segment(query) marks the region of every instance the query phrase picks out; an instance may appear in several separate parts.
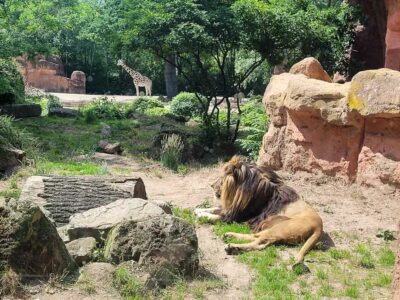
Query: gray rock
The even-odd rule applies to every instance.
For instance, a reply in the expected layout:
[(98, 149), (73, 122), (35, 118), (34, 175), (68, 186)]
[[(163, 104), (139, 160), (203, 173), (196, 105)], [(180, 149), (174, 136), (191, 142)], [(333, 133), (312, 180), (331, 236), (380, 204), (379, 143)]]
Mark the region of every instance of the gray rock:
[(72, 241), (66, 245), (66, 247), (69, 253), (78, 265), (81, 266), (90, 261), (91, 261), (92, 255), (93, 250), (96, 248), (96, 241), (95, 239), (91, 237), (86, 237), (88, 238), (82, 238)]
[(76, 264), (69, 254), (55, 227), (52, 223), (44, 214), (39, 207), (31, 202), (23, 201), (10, 201), (0, 200), (0, 273), (10, 267), (15, 271), (22, 276), (36, 275), (37, 276), (47, 276), (51, 274), (63, 274), (64, 271), (70, 271), (76, 268)]
[(68, 234), (71, 240), (83, 237), (93, 237), (98, 241), (105, 237), (111, 228), (126, 220), (138, 221), (165, 214), (163, 210), (158, 206), (146, 200), (135, 198), (129, 199), (121, 199), (107, 205), (96, 208), (80, 213), (73, 215), (70, 219)]
[(170, 284), (174, 278), (191, 275), (197, 270), (198, 264), (198, 242), (195, 230), (193, 226), (182, 219), (169, 215), (162, 215), (157, 217), (149, 218), (139, 221), (132, 220), (123, 222), (112, 229), (106, 242), (105, 253), (105, 258), (114, 263), (118, 263), (131, 260), (137, 262), (137, 266), (150, 274), (150, 278), (154, 279), (153, 285), (160, 287), (164, 287)]
[(42, 112), (41, 106), (38, 104), (16, 104), (12, 105), (8, 105), (0, 106), (0, 115), (7, 115), (12, 116), (16, 118), (39, 117), (40, 117)]
[(172, 214), (172, 208), (170, 203), (160, 200), (149, 200), (149, 201), (158, 206), (167, 214), (173, 215)]
[(80, 268), (80, 275), (77, 281), (78, 286), (84, 285), (85, 286), (89, 285), (94, 289), (95, 293), (90, 299), (111, 299), (113, 300), (122, 299), (118, 292), (114, 289), (113, 284), (113, 278), (115, 271), (116, 267), (111, 264), (102, 262), (92, 262)]
[(21, 165), (22, 160), (24, 159), (26, 154), (24, 151), (17, 149), (7, 149), (7, 150), (0, 148), (0, 172), (12, 172), (17, 166)]
[(76, 109), (62, 108), (50, 108), (48, 114), (49, 116), (53, 116), (71, 118), (77, 117), (80, 115), (79, 111), (75, 110)]
[(147, 199), (145, 187), (141, 178), (123, 176), (111, 177), (85, 176), (55, 176), (49, 177), (33, 176), (28, 179), (22, 189), (21, 195), (20, 199), (31, 201), (39, 205), (48, 217), (54, 220), (57, 226), (62, 226), (68, 223), (70, 217), (74, 214), (82, 212), (111, 203), (122, 198), (140, 198)]
[(123, 151), (122, 147), (120, 143), (109, 143), (109, 142), (105, 140), (101, 140), (99, 143), (99, 148), (100, 148), (102, 152), (109, 154), (117, 155), (121, 155)]

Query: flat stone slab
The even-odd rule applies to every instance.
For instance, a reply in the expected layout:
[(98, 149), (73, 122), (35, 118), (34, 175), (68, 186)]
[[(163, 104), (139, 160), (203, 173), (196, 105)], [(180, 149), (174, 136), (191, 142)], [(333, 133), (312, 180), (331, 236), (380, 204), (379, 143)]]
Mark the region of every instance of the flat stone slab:
[(55, 221), (57, 226), (62, 226), (68, 223), (71, 216), (91, 209), (109, 204), (119, 199), (128, 198), (138, 198), (147, 199), (145, 187), (142, 178), (121, 176), (116, 177), (90, 176), (53, 176), (49, 177), (37, 176), (33, 176), (27, 180), (22, 190), (21, 199), (34, 202), (43, 210), (48, 217)]
[(160, 216), (165, 214), (164, 210), (159, 206), (149, 201), (138, 198), (132, 198), (130, 199), (120, 199), (112, 203), (80, 213), (73, 215), (70, 219), (68, 231), (68, 235), (71, 241), (83, 237), (93, 237), (100, 242), (102, 238), (105, 238), (110, 229), (124, 221), (139, 221), (148, 219), (156, 216)]

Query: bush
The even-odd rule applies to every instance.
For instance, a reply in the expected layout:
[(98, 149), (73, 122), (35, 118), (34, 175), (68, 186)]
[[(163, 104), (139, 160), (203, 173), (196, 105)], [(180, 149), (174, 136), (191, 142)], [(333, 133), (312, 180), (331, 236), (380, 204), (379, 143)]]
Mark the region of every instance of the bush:
[(160, 108), (164, 108), (164, 104), (159, 100), (149, 97), (140, 97), (136, 100), (135, 100), (127, 112), (128, 114), (133, 113), (144, 113), (149, 110), (151, 109)]
[[(170, 104), (170, 112), (178, 116), (183, 117), (188, 120), (195, 116), (200, 115), (202, 111), (202, 107), (198, 99), (194, 93), (182, 92), (173, 98)], [(205, 101), (205, 98), (201, 95), (201, 99)]]
[(63, 108), (63, 104), (62, 103), (58, 97), (53, 95), (48, 95), (46, 96), (47, 102), (47, 107), (49, 111), (52, 108)]
[(82, 113), (86, 122), (90, 123), (97, 119), (122, 119), (126, 117), (124, 105), (111, 100), (106, 97), (102, 97), (97, 99), (96, 99), (82, 109)]
[(0, 59), (0, 105), (22, 102), (24, 101), (24, 85), (23, 78), (16, 64), (12, 60), (6, 59)]
[(177, 172), (181, 158), (184, 146), (183, 142), (180, 136), (175, 134), (170, 134), (172, 135), (167, 135), (162, 139), (161, 144), (162, 148), (161, 149), (161, 161), (164, 166), (169, 168)]
[(13, 118), (12, 117), (4, 116), (0, 116), (0, 149), (6, 150), (11, 149), (22, 149), (23, 147), (23, 137), (20, 131), (19, 131), (14, 127), (12, 122)]
[(145, 109), (145, 114), (151, 116), (163, 116), (169, 112), (167, 108), (163, 107), (152, 107), (154, 108), (150, 108), (146, 110)]
[(262, 144), (262, 139), (268, 128), (268, 124), (269, 120), (262, 103), (260, 99), (256, 99), (248, 102), (242, 107), (242, 113), (240, 117), (241, 123), (240, 133), (245, 137), (237, 140), (242, 149), (251, 157), (256, 158), (258, 154)]
[(26, 95), (25, 100), (26, 102), (31, 103), (35, 103), (40, 105), (42, 110), (42, 116), (46, 116), (51, 108), (61, 108), (64, 106), (63, 105), (59, 98), (56, 96), (49, 94), (43, 92), (42, 94), (37, 94), (35, 95), (30, 92)]
[(36, 149), (34, 148), (37, 143), (32, 137), (23, 131), (18, 129), (13, 126), (13, 118), (8, 116), (0, 116), (0, 153), (7, 150), (18, 149), (26, 151), (31, 156), (35, 153)]

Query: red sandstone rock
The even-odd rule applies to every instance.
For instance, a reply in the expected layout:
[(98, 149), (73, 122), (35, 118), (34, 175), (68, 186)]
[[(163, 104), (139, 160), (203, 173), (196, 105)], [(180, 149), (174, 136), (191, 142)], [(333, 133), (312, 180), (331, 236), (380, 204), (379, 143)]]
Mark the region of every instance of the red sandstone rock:
[(303, 74), (309, 78), (311, 78), (320, 80), (328, 82), (332, 82), (332, 80), (327, 73), (323, 68), (319, 61), (312, 57), (308, 57), (299, 62), (292, 66), (292, 67), (289, 72), (289, 73), (294, 74)]
[(274, 169), (285, 169), (293, 171), (304, 171), (342, 177), (350, 181), (357, 181), (363, 184), (375, 186), (385, 183), (400, 186), (400, 73), (386, 69), (360, 72), (351, 83), (341, 84), (330, 83), (307, 78), (303, 75), (284, 74), (273, 76), (265, 92), (263, 101), (270, 116), (271, 122), (268, 133), (264, 136), (263, 143), (258, 162), (269, 166)]
[(20, 64), (25, 81), (26, 84), (33, 87), (41, 89), (47, 92), (53, 92), (76, 93), (82, 94), (86, 93), (86, 77), (84, 73), (80, 71), (73, 71), (71, 78), (64, 77), (64, 67), (59, 57), (51, 56), (47, 59), (43, 56), (38, 56), (32, 61), (28, 60), (26, 56), (22, 57), (18, 57), (17, 60)]
[(396, 70), (400, 70), (400, 0), (385, 0), (386, 6), (388, 12), (387, 25), (386, 40), (385, 38), (386, 46), (386, 50), (385, 67)]

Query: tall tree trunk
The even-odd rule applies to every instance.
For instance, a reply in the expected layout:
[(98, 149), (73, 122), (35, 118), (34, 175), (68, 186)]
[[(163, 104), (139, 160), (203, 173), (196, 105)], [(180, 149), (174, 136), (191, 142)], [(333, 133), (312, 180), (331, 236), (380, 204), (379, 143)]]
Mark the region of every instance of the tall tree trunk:
[[(165, 62), (164, 73), (166, 89), (167, 97), (168, 99), (172, 99), (174, 97), (178, 94), (177, 80), (177, 76), (176, 67), (168, 62)], [(175, 55), (170, 55), (167, 59), (172, 62), (175, 63)]]

